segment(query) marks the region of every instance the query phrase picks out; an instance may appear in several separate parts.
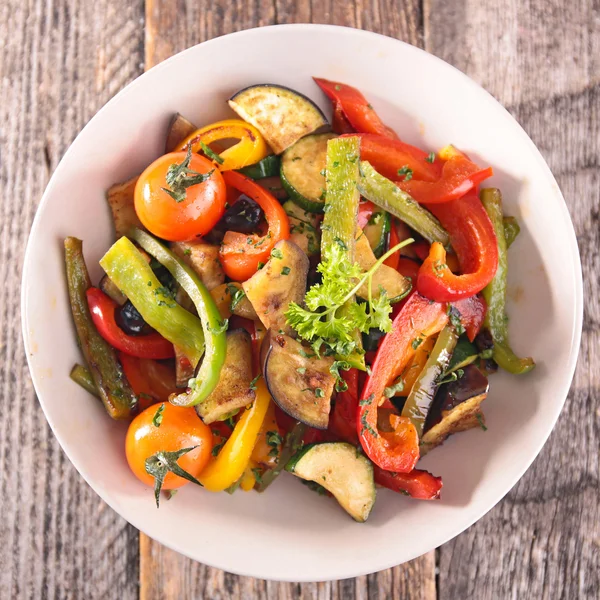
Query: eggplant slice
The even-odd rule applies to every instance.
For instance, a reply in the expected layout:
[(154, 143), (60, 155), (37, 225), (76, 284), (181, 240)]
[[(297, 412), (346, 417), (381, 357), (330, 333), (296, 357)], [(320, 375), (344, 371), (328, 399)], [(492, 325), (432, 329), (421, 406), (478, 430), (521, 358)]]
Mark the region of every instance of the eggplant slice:
[(111, 211), (117, 239), (128, 234), (132, 228), (138, 228), (145, 230), (135, 211), (134, 202), (134, 193), (138, 175), (124, 182), (115, 184), (108, 189), (106, 195), (107, 201)]
[(285, 314), (291, 301), (302, 304), (306, 291), (307, 277), (309, 266), (308, 258), (301, 248), (289, 240), (281, 240), (275, 246), (267, 263), (242, 285), (247, 297), (261, 321), (266, 327), (292, 336), (293, 330), (287, 323)]
[(195, 407), (197, 413), (205, 423), (209, 424), (220, 419), (233, 411), (246, 406), (255, 400), (255, 392), (250, 388), (252, 381), (252, 344), (250, 336), (246, 330), (238, 329), (227, 332), (227, 339), (226, 358), (222, 368), (218, 384), (206, 400)]
[(182, 141), (188, 137), (192, 133), (197, 130), (197, 127), (179, 113), (175, 113), (169, 125), (165, 146), (165, 153), (170, 153), (175, 151)]
[(218, 257), (219, 247), (202, 241), (192, 241), (188, 242), (175, 242), (171, 246), (172, 251), (197, 273), (202, 281), (209, 291), (222, 284), (225, 280), (225, 276), (220, 262)]
[(263, 341), (261, 349), (261, 360), (263, 372), (270, 394), (281, 409), (293, 418), (315, 428), (326, 429), (328, 425), (331, 402), (336, 377), (329, 371), (334, 360), (331, 356), (318, 358), (310, 348), (304, 348), (300, 343), (288, 336), (270, 330)]
[(231, 97), (228, 102), (231, 108), (243, 119), (256, 127), (276, 154), (281, 153), (301, 138), (328, 124), (325, 116), (319, 108), (310, 99), (295, 91), (282, 86), (271, 84), (260, 84), (251, 86), (241, 90)]

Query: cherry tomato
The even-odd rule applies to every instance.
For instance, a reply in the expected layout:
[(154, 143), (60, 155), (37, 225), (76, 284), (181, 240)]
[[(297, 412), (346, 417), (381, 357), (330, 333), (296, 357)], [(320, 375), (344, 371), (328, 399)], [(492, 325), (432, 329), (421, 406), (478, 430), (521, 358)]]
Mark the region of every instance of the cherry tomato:
[[(126, 438), (126, 455), (129, 466), (138, 479), (150, 487), (154, 487), (154, 478), (145, 471), (145, 460), (160, 451), (174, 452), (186, 448), (197, 446), (198, 447), (180, 457), (177, 462), (179, 466), (196, 478), (210, 460), (213, 443), (213, 438), (210, 428), (202, 422), (193, 408), (176, 407), (168, 403), (151, 406), (138, 415), (129, 426)], [(167, 490), (178, 488), (189, 482), (169, 472), (165, 477), (162, 489)], [(153, 422), (160, 406), (164, 406), (161, 424), (157, 427)]]
[(226, 189), (222, 175), (211, 161), (197, 154), (192, 154), (189, 166), (190, 170), (203, 174), (213, 171), (211, 176), (204, 182), (188, 187), (185, 191), (185, 199), (179, 203), (162, 188), (170, 189), (165, 179), (169, 168), (172, 164), (181, 164), (186, 158), (186, 152), (175, 152), (163, 156), (155, 161), (140, 175), (135, 188), (135, 210), (141, 222), (150, 232), (163, 239), (171, 241), (184, 241), (207, 234), (219, 220), (225, 211)]

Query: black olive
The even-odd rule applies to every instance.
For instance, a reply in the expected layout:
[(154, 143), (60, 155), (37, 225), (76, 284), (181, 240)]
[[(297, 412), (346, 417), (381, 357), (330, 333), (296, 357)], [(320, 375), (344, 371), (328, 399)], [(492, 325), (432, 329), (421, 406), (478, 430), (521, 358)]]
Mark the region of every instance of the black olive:
[(262, 208), (252, 199), (243, 194), (225, 213), (219, 222), (216, 227), (225, 231), (233, 231), (241, 233), (250, 233), (255, 232), (264, 215)]
[(480, 352), (487, 350), (493, 349), (494, 343), (490, 332), (487, 328), (483, 328), (477, 335), (474, 340), (474, 343), (479, 351)]
[(150, 328), (133, 304), (128, 300), (123, 306), (119, 307), (115, 311), (115, 320), (117, 324), (126, 334), (134, 336), (145, 334), (149, 332)]

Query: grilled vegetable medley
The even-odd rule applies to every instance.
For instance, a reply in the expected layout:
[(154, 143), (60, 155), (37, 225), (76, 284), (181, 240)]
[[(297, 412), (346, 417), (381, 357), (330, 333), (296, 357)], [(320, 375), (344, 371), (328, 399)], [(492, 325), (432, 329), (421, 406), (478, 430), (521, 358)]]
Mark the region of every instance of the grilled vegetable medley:
[(251, 85), (228, 100), (235, 117), (199, 127), (176, 113), (166, 136), (165, 152), (134, 179), (113, 185), (106, 194), (117, 238), (99, 262), (105, 274), (95, 287), (90, 280), (78, 238), (65, 239), (67, 286), (83, 362), (72, 369), (70, 378), (100, 400), (112, 418), (129, 420), (125, 451), (132, 472), (154, 490), (157, 507), (162, 495), (191, 482), (211, 491), (264, 490), (285, 470), (322, 495), (332, 496), (356, 521), (366, 521), (375, 503), (377, 485), (417, 499), (439, 499), (443, 479), (417, 467), (419, 459), (454, 433), (485, 425), (482, 404), (488, 392), (488, 376), (499, 368), (524, 375), (536, 365), (532, 358), (517, 358), (509, 343), (506, 311), (507, 251), (520, 231), (515, 218), (504, 215), (500, 190), (480, 187), (493, 169), (475, 164), (464, 151), (449, 145), (436, 152), (409, 145), (383, 123), (360, 91), (343, 83), (314, 79), (333, 106), (331, 125), (315, 103), (293, 90), (272, 84)]

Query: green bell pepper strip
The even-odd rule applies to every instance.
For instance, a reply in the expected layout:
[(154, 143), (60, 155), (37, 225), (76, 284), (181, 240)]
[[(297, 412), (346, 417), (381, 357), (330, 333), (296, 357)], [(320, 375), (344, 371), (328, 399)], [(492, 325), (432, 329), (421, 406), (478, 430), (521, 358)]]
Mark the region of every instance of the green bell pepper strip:
[(481, 190), (481, 200), (495, 230), (498, 247), (498, 266), (496, 274), (492, 281), (484, 288), (482, 293), (487, 304), (487, 311), (484, 324), (490, 331), (494, 344), (492, 352), (492, 359), (503, 369), (514, 374), (523, 374), (529, 372), (536, 366), (532, 358), (520, 358), (516, 356), (509, 345), (508, 336), (508, 321), (505, 310), (506, 302), (507, 271), (508, 267), (507, 246), (504, 228), (501, 192), (493, 187)]
[(142, 254), (128, 238), (120, 237), (100, 260), (100, 264), (110, 278), (135, 306), (147, 323), (182, 351), (192, 364), (197, 364), (204, 351), (204, 338), (202, 325), (199, 319), (176, 303), (168, 291), (159, 281)]
[(89, 370), (84, 366), (80, 364), (75, 364), (71, 370), (70, 375), (71, 380), (79, 385), (91, 394), (100, 399), (100, 395)]
[(73, 237), (69, 237), (64, 240), (66, 270), (69, 298), (75, 326), (79, 343), (97, 392), (110, 416), (115, 419), (128, 419), (137, 406), (137, 399), (124, 374), (114, 349), (100, 336), (93, 323), (87, 302), (86, 291), (92, 286), (82, 252), (82, 241)]
[(430, 242), (439, 242), (447, 249), (450, 245), (450, 239), (448, 234), (434, 216), (388, 179), (377, 172), (368, 161), (360, 161), (360, 177), (358, 183), (358, 190), (362, 196), (400, 219)]
[[(355, 261), (355, 243), (358, 212), (360, 197), (356, 183), (359, 177), (360, 138), (356, 137), (329, 139), (327, 146), (326, 173), (326, 204), (324, 208), (324, 216), (322, 225), (321, 254), (324, 255), (333, 244), (340, 243), (346, 248), (348, 260), (352, 265)], [(361, 334), (357, 329), (353, 335), (356, 345), (355, 349), (350, 356), (339, 357), (362, 371), (366, 370)], [(339, 310), (341, 314), (357, 301), (352, 298)]]
[(510, 217), (503, 217), (504, 234), (507, 250), (511, 246), (519, 234), (520, 232), (520, 227), (518, 222), (515, 217), (510, 216)]
[(441, 377), (447, 370), (454, 350), (458, 340), (458, 336), (454, 327), (450, 323), (442, 329), (428, 359), (413, 386), (402, 409), (402, 416), (409, 418), (415, 427), (419, 436), (422, 437), (427, 416), (433, 402)]
[(194, 304), (201, 322), (204, 336), (205, 350), (204, 357), (195, 377), (188, 382), (190, 390), (171, 398), (171, 403), (180, 406), (194, 406), (205, 400), (214, 389), (219, 381), (220, 373), (225, 360), (227, 344), (226, 340), (227, 320), (222, 321), (220, 312), (211, 294), (194, 271), (157, 240), (147, 233), (138, 229), (134, 229), (131, 235), (136, 242), (167, 269), (188, 295)]

